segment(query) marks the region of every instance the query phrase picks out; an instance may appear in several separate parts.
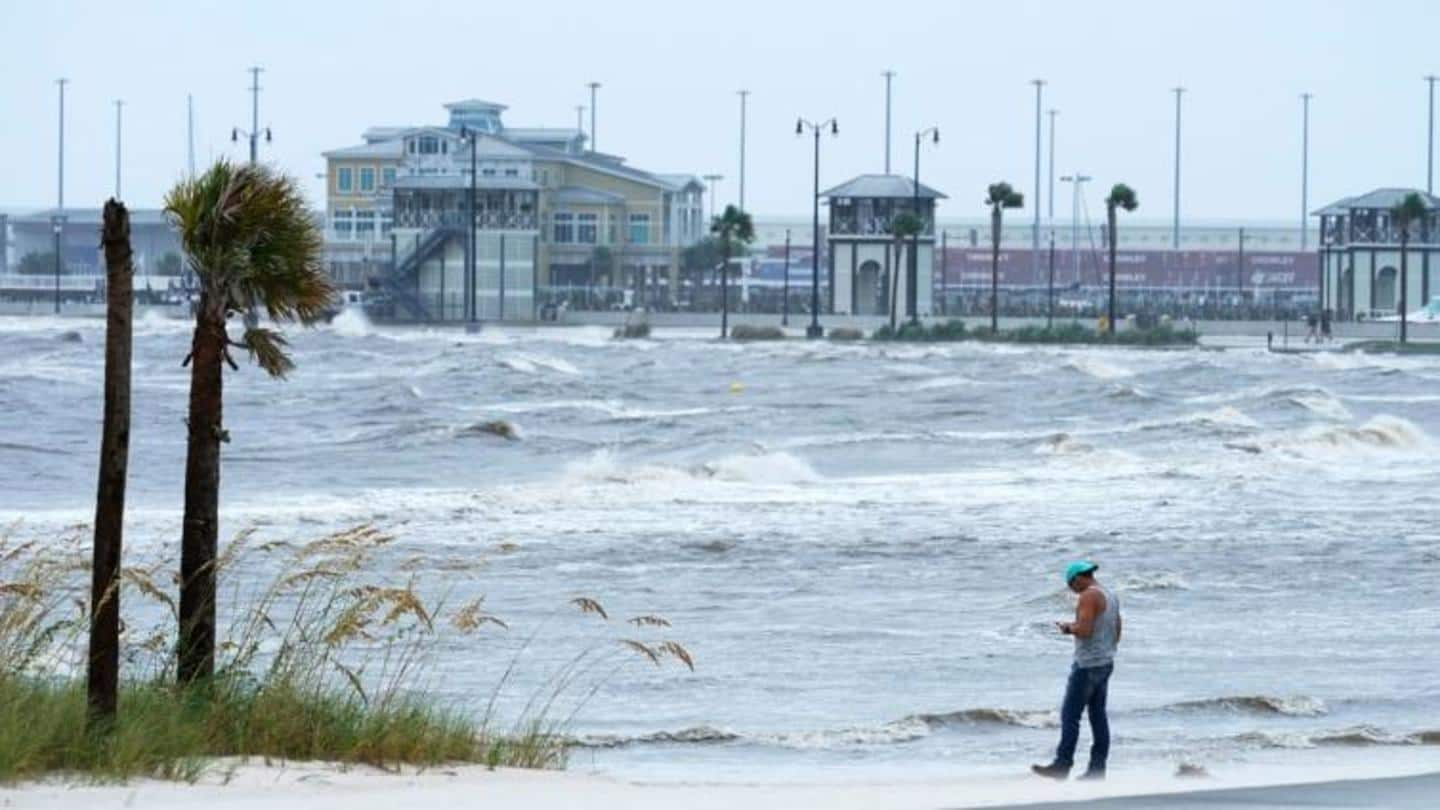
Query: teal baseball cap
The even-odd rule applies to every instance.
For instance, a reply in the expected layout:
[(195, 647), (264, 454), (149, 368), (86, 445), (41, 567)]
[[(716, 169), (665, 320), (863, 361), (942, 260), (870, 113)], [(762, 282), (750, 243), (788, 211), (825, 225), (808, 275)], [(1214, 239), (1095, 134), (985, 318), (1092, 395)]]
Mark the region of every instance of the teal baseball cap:
[(1068, 586), (1078, 576), (1091, 573), (1099, 568), (1098, 564), (1087, 560), (1082, 560), (1070, 563), (1065, 570), (1065, 581)]

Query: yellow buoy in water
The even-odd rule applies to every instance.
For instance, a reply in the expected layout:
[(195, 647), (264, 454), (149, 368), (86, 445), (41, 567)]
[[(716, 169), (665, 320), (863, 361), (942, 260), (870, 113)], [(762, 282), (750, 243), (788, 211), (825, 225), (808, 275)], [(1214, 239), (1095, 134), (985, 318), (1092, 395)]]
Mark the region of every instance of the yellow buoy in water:
[(740, 382), (732, 382), (729, 388), (730, 394), (739, 394), (744, 392), (745, 388), (744, 384)]

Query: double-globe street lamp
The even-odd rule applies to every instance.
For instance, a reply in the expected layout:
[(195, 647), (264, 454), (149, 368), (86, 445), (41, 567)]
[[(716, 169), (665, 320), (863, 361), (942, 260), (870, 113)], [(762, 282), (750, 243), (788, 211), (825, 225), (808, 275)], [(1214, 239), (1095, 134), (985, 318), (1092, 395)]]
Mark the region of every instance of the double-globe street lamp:
[(821, 249), (819, 215), (819, 163), (821, 134), (828, 130), (832, 136), (838, 136), (838, 120), (833, 117), (817, 123), (803, 118), (797, 119), (795, 132), (798, 137), (808, 130), (814, 135), (814, 153), (813, 226), (811, 322), (806, 331), (807, 338), (816, 339), (823, 337), (824, 332), (818, 321), (818, 315), (820, 307), (819, 290), (819, 255)]
[[(940, 137), (939, 128), (933, 126), (915, 133), (912, 211), (920, 224), (912, 235), (912, 243), (907, 270), (906, 308), (911, 324), (918, 324), (918, 250), (920, 234), (926, 229), (927, 221), (921, 212), (920, 199), (920, 158), (921, 144), (928, 136), (934, 144), (938, 145)], [(932, 206), (932, 224), (934, 210)]]

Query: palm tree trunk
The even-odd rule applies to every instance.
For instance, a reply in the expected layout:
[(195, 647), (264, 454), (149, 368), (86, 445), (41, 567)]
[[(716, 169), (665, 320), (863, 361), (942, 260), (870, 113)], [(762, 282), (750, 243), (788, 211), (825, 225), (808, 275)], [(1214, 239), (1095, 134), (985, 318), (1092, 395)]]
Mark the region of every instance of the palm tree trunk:
[(133, 271), (129, 213), (123, 205), (111, 199), (104, 208), (102, 239), (107, 273), (107, 318), (103, 424), (94, 531), (87, 680), (88, 725), (95, 730), (110, 728), (114, 721), (118, 703), (120, 604), (120, 577), (130, 426)]
[(992, 280), (991, 303), (991, 332), (998, 335), (998, 259), (1001, 235), (1002, 217), (1000, 208), (998, 204), (992, 208)]
[(722, 262), (720, 270), (721, 280), (722, 314), (721, 339), (726, 339), (728, 335), (728, 270), (731, 248), (729, 237), (725, 236), (722, 254)]
[(902, 255), (901, 240), (897, 238), (896, 242), (895, 259), (888, 279), (890, 288), (887, 295), (890, 325), (891, 332), (893, 337), (897, 327), (897, 310), (898, 284)]
[(1115, 205), (1108, 205), (1107, 210), (1107, 224), (1109, 232), (1109, 280), (1107, 322), (1107, 335), (1115, 335), (1116, 295), (1117, 220)]
[(210, 291), (201, 295), (191, 352), (191, 385), (189, 407), (184, 519), (182, 531), (178, 655), (178, 680), (182, 685), (209, 678), (214, 674), (216, 634), (216, 570), (220, 468), (220, 445), (225, 436), (222, 425), (222, 390), (226, 340), (223, 302), (213, 300)]
[(1407, 342), (1408, 322), (1408, 237), (1409, 225), (1407, 222), (1401, 232), (1400, 281), (1399, 307), (1400, 321), (1400, 342), (1402, 346)]

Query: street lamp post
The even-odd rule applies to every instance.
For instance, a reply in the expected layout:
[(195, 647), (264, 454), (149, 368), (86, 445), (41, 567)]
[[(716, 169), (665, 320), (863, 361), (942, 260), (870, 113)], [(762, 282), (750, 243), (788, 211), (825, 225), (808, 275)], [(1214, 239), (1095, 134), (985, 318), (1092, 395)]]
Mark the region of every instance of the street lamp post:
[(479, 133), (475, 130), (468, 127), (461, 127), (461, 138), (469, 143), (470, 151), (470, 180), (467, 192), (466, 215), (466, 227), (465, 309), (466, 329), (471, 332), (478, 331), (479, 327), (476, 298), (478, 291), (477, 236), (476, 232), (477, 222), (476, 210), (477, 194), (477, 148)]
[(737, 92), (740, 98), (739, 169), (738, 206), (741, 211), (745, 210), (746, 153), (747, 102), (750, 91), (743, 89)]
[(1428, 114), (1427, 147), (1427, 193), (1434, 194), (1434, 144), (1435, 122), (1435, 82), (1440, 78), (1435, 75), (1428, 75), (1424, 78), (1428, 85)]
[[(907, 269), (907, 280), (906, 301), (907, 313), (912, 324), (918, 324), (918, 251), (920, 231), (918, 229), (912, 236), (912, 244)], [(940, 133), (938, 127), (930, 127), (915, 133), (914, 158), (914, 171), (912, 195), (912, 211), (920, 221), (923, 231), (926, 223), (920, 212), (920, 149), (922, 141), (928, 136), (932, 138), (932, 143), (939, 144)]]
[(1041, 198), (1042, 102), (1043, 87), (1046, 82), (1042, 79), (1035, 79), (1030, 82), (1035, 86), (1035, 146), (1034, 169), (1034, 213), (1032, 231), (1032, 249), (1031, 253), (1032, 277), (1038, 274), (1040, 239), (1041, 207)]
[(790, 291), (789, 282), (790, 257), (791, 239), (791, 231), (787, 227), (785, 236), (784, 257), (783, 293), (782, 306), (782, 326), (788, 326), (789, 306), (789, 295)]
[(1079, 217), (1081, 185), (1093, 179), (1092, 177), (1077, 173), (1073, 175), (1061, 176), (1060, 181), (1073, 184), (1072, 203), (1072, 263), (1074, 276), (1076, 285), (1080, 283), (1079, 238)]
[(269, 126), (261, 130), (258, 124), (258, 102), (260, 89), (259, 76), (263, 69), (259, 67), (252, 67), (248, 69), (252, 75), (252, 84), (250, 88), (252, 96), (252, 122), (249, 131), (238, 127), (232, 128), (232, 142), (238, 142), (241, 133), (247, 137), (249, 148), (249, 161), (253, 166), (258, 160), (258, 142), (262, 132), (267, 143), (273, 141)]
[(1055, 259), (1054, 204), (1055, 162), (1055, 125), (1058, 109), (1051, 108), (1047, 112), (1049, 120), (1049, 162), (1047, 204), (1047, 219), (1049, 235), (1048, 266), (1047, 329), (1053, 328), (1054, 301)]
[(821, 249), (819, 214), (819, 163), (821, 134), (828, 129), (832, 136), (838, 136), (838, 121), (833, 117), (817, 123), (802, 118), (797, 120), (796, 135), (802, 135), (807, 129), (812, 132), (814, 139), (814, 154), (813, 219), (811, 323), (807, 328), (807, 338), (816, 339), (823, 337), (824, 332), (818, 321), (820, 304), (819, 293), (819, 257)]
[(596, 111), (597, 91), (602, 85), (598, 82), (593, 81), (586, 84), (590, 91), (590, 149), (592, 153), (598, 151), (597, 147), (596, 128)]
[(888, 176), (891, 172), (891, 137), (892, 83), (896, 73), (892, 70), (886, 70), (882, 74), (885, 80), (885, 137), (884, 141), (885, 147), (884, 172)]
[(115, 191), (114, 196), (117, 201), (122, 199), (121, 188), (122, 109), (125, 101), (117, 99), (114, 103), (116, 112), (115, 149)]
[(1302, 253), (1306, 250), (1308, 241), (1308, 128), (1310, 102), (1313, 96), (1310, 92), (1301, 94), (1302, 104), (1302, 172), (1301, 195), (1301, 234), (1300, 249)]
[(1174, 199), (1172, 241), (1172, 249), (1178, 251), (1180, 244), (1180, 200), (1181, 166), (1181, 101), (1185, 88), (1176, 86), (1172, 91), (1175, 96), (1175, 141), (1174, 164)]
[(57, 213), (53, 223), (54, 241), (55, 294), (54, 311), (58, 316), (61, 306), (62, 239), (65, 220), (64, 207), (64, 132), (65, 88), (70, 80), (61, 78), (56, 81), (59, 89), (58, 163), (58, 172)]
[(719, 214), (716, 209), (716, 187), (720, 181), (724, 180), (724, 176), (719, 174), (708, 174), (701, 177), (706, 182), (710, 195), (710, 216), (712, 219)]

